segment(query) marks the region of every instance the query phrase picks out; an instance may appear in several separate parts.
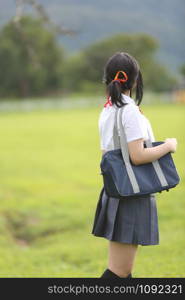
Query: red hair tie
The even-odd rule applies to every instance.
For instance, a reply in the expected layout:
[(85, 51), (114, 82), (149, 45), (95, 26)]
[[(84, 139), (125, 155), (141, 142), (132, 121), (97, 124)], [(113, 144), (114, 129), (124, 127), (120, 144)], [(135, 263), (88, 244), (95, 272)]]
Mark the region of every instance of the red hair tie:
[[(126, 72), (122, 71), (118, 71), (115, 76), (113, 80), (114, 81), (122, 82), (123, 83), (127, 81), (128, 80), (128, 76), (127, 76)], [(119, 78), (120, 72), (122, 74), (124, 78)]]
[(112, 106), (112, 103), (109, 96), (107, 98), (106, 104), (105, 102), (104, 107), (107, 107)]

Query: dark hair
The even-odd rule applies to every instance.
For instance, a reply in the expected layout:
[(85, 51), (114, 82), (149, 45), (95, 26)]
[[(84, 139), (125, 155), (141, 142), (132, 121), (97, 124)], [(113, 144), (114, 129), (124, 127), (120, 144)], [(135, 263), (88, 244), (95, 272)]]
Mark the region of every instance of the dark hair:
[[(137, 106), (141, 103), (143, 95), (143, 83), (142, 76), (139, 65), (135, 58), (128, 54), (129, 53), (122, 52), (118, 52), (113, 55), (113, 56), (109, 58), (105, 66), (104, 71), (104, 75), (103, 80), (106, 84), (107, 86), (107, 90), (108, 94), (111, 98), (111, 102), (119, 107), (125, 105), (122, 100), (122, 95), (120, 94), (125, 92), (123, 91), (130, 90), (130, 95), (132, 98), (132, 90), (135, 86), (136, 99), (135, 99)], [(125, 82), (113, 81), (115, 77), (115, 76), (118, 71), (122, 71), (126, 73), (129, 79)], [(119, 75), (120, 80), (121, 78), (122, 75)]]

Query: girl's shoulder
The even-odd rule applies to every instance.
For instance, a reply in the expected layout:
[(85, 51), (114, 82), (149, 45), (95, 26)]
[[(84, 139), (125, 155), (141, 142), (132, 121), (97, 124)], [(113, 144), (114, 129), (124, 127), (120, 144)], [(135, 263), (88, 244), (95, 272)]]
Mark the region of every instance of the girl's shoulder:
[[(137, 104), (131, 103), (126, 103), (122, 109), (122, 113), (125, 114), (130, 114), (128, 113), (135, 114), (141, 114), (141, 110), (140, 110), (139, 106), (135, 105)], [(118, 108), (114, 107), (115, 110)], [(119, 107), (118, 109), (120, 109)]]

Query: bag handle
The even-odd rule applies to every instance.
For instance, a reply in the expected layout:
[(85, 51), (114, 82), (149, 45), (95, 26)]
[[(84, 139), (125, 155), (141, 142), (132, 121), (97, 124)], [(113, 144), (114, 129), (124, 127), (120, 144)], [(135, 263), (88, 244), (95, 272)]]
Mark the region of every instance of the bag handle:
[[(119, 118), (120, 138), (118, 135), (117, 121), (119, 108), (116, 108), (115, 116), (115, 120), (113, 132), (113, 137), (114, 145), (115, 149), (120, 148), (121, 148), (122, 156), (125, 163), (125, 164), (129, 178), (133, 188), (134, 193), (139, 193), (140, 191), (139, 184), (138, 186), (137, 180), (133, 171), (130, 159), (126, 137), (126, 136), (122, 122), (122, 114), (124, 107), (124, 106), (120, 108)], [(161, 184), (161, 186), (168, 186), (168, 184), (158, 161), (158, 160), (152, 162), (154, 168)], [(149, 136), (149, 140), (145, 141), (146, 145), (147, 148), (152, 147), (153, 147), (152, 142), (152, 138), (149, 130), (147, 126), (147, 131)]]
[[(130, 161), (128, 147), (124, 130), (121, 125), (120, 128), (120, 137), (118, 136), (117, 119), (118, 111), (119, 109), (117, 107), (115, 114), (115, 120), (113, 132), (113, 138), (115, 147), (121, 148), (122, 156), (125, 163), (126, 168), (134, 193), (139, 193), (140, 191), (139, 185), (138, 184), (133, 170)], [(124, 107), (123, 106), (120, 110), (120, 116), (122, 112), (122, 111)], [(121, 119), (122, 118), (119, 118), (119, 122)]]

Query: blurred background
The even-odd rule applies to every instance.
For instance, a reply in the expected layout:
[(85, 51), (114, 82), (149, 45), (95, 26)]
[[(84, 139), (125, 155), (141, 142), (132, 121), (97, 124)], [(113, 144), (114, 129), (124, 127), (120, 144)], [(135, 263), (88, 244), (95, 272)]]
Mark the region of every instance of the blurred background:
[(185, 242), (185, 182), (185, 140), (184, 136), (185, 120), (185, 5), (184, 0), (163, 0), (159, 2), (154, 0), (117, 0), (113, 1), (101, 0), (97, 1), (81, 0), (0, 0), (0, 124), (1, 136), (0, 159), (0, 277), (99, 277), (107, 265), (107, 240), (95, 237), (91, 233), (96, 206), (101, 188), (103, 183), (99, 166), (101, 155), (98, 128), (98, 119), (106, 98), (105, 87), (102, 81), (104, 65), (108, 58), (117, 51), (128, 52), (138, 60), (144, 77), (144, 97), (140, 107), (151, 122), (156, 140), (161, 141), (168, 137), (176, 137), (178, 142), (178, 150), (173, 156), (181, 181), (175, 189), (156, 195), (158, 203), (160, 234), (160, 246), (140, 248), (133, 277), (185, 277), (185, 256), (184, 252)]

